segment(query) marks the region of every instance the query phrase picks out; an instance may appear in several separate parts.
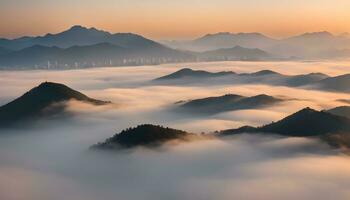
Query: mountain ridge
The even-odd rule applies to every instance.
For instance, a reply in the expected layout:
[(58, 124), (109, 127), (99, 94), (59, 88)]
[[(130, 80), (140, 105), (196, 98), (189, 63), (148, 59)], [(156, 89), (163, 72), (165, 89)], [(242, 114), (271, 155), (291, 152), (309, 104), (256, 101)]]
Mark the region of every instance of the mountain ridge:
[(186, 112), (193, 114), (215, 114), (223, 112), (233, 111), (237, 110), (254, 109), (266, 107), (285, 101), (284, 99), (278, 98), (264, 94), (257, 95), (248, 97), (235, 94), (227, 94), (222, 96), (210, 97), (186, 101), (179, 105), (178, 110)]
[(0, 107), (0, 127), (2, 127), (15, 124), (39, 119), (58, 114), (63, 112), (65, 105), (60, 104), (70, 100), (74, 100), (99, 106), (100, 105), (104, 105), (112, 103), (110, 102), (93, 99), (83, 94), (64, 85), (59, 83), (49, 82), (44, 82), (37, 86), (33, 88), (19, 97), (12, 101)]
[(160, 147), (162, 144), (176, 140), (184, 142), (189, 141), (191, 139), (199, 137), (194, 134), (189, 133), (184, 131), (170, 128), (157, 125), (148, 124), (138, 125), (138, 126), (126, 129), (105, 140), (105, 141), (92, 146), (92, 149), (109, 150), (114, 150), (129, 149), (137, 147), (141, 147), (152, 148)]

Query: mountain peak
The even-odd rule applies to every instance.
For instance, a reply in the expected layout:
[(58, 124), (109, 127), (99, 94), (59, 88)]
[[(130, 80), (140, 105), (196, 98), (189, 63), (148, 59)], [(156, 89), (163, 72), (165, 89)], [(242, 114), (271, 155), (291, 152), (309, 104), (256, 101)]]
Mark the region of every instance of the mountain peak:
[(126, 129), (103, 142), (93, 146), (93, 148), (102, 149), (114, 149), (140, 147), (140, 146), (153, 148), (158, 146), (166, 142), (173, 140), (181, 140), (185, 141), (188, 136), (196, 136), (193, 134), (187, 133), (187, 132), (157, 125), (145, 124), (132, 128)]
[(11, 102), (5, 105), (0, 107), (0, 128), (3, 127), (10, 126), (17, 123), (35, 120), (62, 113), (64, 110), (65, 105), (60, 103), (67, 101), (74, 100), (84, 102), (95, 105), (103, 105), (111, 103), (90, 98), (89, 97), (62, 84), (50, 82), (44, 82), (25, 93), (25, 94)]
[(303, 109), (294, 114), (294, 115), (301, 114), (311, 114), (320, 112), (318, 111), (317, 111), (309, 107), (307, 107)]
[(271, 70), (263, 70), (259, 71), (251, 74), (254, 75), (260, 76), (267, 75), (273, 75), (280, 74), (276, 72)]
[(69, 30), (87, 30), (87, 28), (80, 25), (76, 25), (72, 26)]

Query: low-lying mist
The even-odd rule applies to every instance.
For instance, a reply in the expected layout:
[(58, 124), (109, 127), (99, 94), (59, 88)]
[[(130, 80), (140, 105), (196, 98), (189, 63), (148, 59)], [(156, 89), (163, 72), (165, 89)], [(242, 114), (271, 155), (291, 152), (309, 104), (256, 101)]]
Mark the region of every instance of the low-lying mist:
[[(235, 62), (225, 63), (198, 63), (181, 66), (169, 65), (94, 69), (63, 71), (0, 71), (0, 103), (5, 104), (44, 81), (59, 82), (82, 92), (90, 97), (115, 103), (98, 107), (74, 101), (67, 102), (67, 111), (73, 114), (61, 120), (44, 120), (30, 128), (7, 130), (0, 130), (0, 199), (27, 200), (48, 199), (52, 200), (71, 199), (77, 200), (120, 199), (127, 200), (146, 199), (222, 199), (263, 200), (296, 199), (307, 200), (350, 199), (350, 158), (317, 139), (303, 138), (288, 138), (264, 135), (242, 135), (223, 140), (217, 139), (195, 141), (174, 145), (168, 144), (159, 150), (137, 149), (130, 151), (92, 151), (89, 147), (108, 138), (124, 129), (145, 123), (158, 124), (195, 133), (210, 132), (247, 125), (262, 125), (282, 118), (307, 106), (322, 110), (345, 104), (338, 99), (350, 99), (350, 94), (334, 93), (293, 88), (261, 85), (232, 85), (222, 84), (199, 86), (161, 86), (148, 84), (150, 80), (165, 75), (183, 67), (213, 71), (229, 70), (239, 72), (251, 72), (269, 68), (287, 74), (300, 74), (306, 72), (321, 72), (333, 75), (347, 73), (346, 63), (327, 62), (323, 63), (275, 62), (270, 63), (256, 62), (249, 63)], [(227, 94), (228, 93), (251, 96), (263, 93), (274, 96), (283, 96), (292, 100), (277, 105), (255, 110), (241, 110), (202, 117), (175, 113), (170, 110), (179, 101)]]

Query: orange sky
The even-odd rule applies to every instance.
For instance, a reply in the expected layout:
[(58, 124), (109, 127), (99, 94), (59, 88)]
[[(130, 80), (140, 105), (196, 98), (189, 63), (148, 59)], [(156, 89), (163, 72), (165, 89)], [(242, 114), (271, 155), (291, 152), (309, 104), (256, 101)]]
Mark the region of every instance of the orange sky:
[(243, 0), (167, 0), (62, 0), (58, 1), (50, 0), (1, 0), (0, 5), (0, 36), (12, 38), (27, 35), (41, 35), (49, 32), (54, 33), (59, 32), (75, 24), (107, 30), (111, 32), (135, 32), (154, 39), (165, 39), (194, 38), (207, 33), (222, 32), (261, 32), (273, 37), (284, 37), (305, 32), (321, 31), (325, 30), (335, 33), (350, 32), (350, 0)]

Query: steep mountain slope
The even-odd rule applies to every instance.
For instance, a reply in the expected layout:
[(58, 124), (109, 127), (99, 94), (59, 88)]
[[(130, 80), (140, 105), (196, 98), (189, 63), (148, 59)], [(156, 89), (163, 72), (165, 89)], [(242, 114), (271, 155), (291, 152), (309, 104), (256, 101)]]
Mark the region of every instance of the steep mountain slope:
[(55, 83), (49, 82), (45, 82), (30, 90), (20, 97), (9, 103), (0, 107), (0, 127), (5, 126), (12, 125), (21, 122), (30, 121), (44, 117), (57, 114), (62, 112), (65, 106), (60, 103), (70, 100), (75, 100), (95, 105), (102, 105), (111, 103), (90, 98), (87, 96), (62, 84)]
[(326, 111), (326, 112), (336, 115), (346, 117), (350, 119), (350, 106), (339, 106), (341, 107), (337, 107)]
[(272, 133), (281, 135), (286, 136), (297, 136), (301, 137), (314, 136), (324, 136), (328, 134), (347, 132), (350, 132), (350, 119), (332, 114), (327, 112), (322, 111), (318, 111), (308, 108), (306, 108), (285, 118), (277, 122), (272, 123), (261, 127), (253, 128), (254, 127), (227, 130), (220, 133), (222, 136), (242, 133), (246, 132), (263, 133)]

